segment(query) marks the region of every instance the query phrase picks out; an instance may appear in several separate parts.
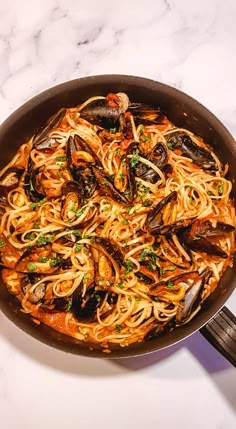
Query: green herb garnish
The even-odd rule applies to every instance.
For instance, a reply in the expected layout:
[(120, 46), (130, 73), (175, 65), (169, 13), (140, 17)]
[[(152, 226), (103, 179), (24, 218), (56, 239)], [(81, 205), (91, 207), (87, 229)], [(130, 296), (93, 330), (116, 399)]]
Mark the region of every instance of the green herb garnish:
[(137, 148), (135, 152), (132, 156), (131, 159), (131, 167), (135, 168), (139, 162), (140, 157), (139, 155), (139, 151)]
[(75, 247), (75, 251), (77, 252), (81, 251), (83, 247), (83, 243), (76, 243)]
[(172, 265), (174, 266), (172, 266), (162, 269), (161, 273), (164, 274), (168, 271), (175, 271), (176, 270), (176, 266)]
[(109, 132), (112, 134), (115, 134), (117, 132), (116, 128), (110, 128)]
[(78, 230), (73, 230), (72, 233), (74, 236), (81, 237), (82, 235), (82, 233)]
[(119, 334), (121, 332), (122, 328), (122, 326), (118, 324), (116, 324), (115, 327), (116, 330)]
[(56, 162), (56, 165), (63, 169), (67, 168), (66, 167), (66, 165), (62, 162)]
[(41, 247), (39, 246), (43, 246), (47, 244), (53, 240), (55, 236), (54, 234), (50, 235), (51, 236), (46, 236), (43, 234), (37, 239), (36, 244), (36, 246)]
[(0, 248), (4, 247), (5, 246), (5, 242), (2, 240), (0, 240)]
[(42, 263), (46, 263), (48, 260), (49, 259), (45, 256), (42, 256), (38, 257), (38, 262)]
[(27, 267), (29, 271), (34, 271), (38, 268), (36, 266), (33, 262), (29, 262), (31, 263), (28, 263)]
[(67, 306), (65, 311), (68, 312), (70, 312), (72, 308), (72, 301), (70, 301), (72, 300), (68, 301)]
[(174, 284), (173, 283), (169, 281), (167, 285), (168, 290), (169, 289), (173, 289), (174, 288)]
[(123, 288), (123, 284), (120, 280), (120, 282), (118, 282), (117, 287), (121, 289)]
[(126, 262), (125, 260), (125, 266), (126, 268), (125, 273), (126, 275), (133, 271), (134, 265), (132, 261), (131, 260), (127, 260)]
[(38, 202), (36, 202), (30, 203), (29, 207), (30, 205), (30, 208), (36, 208), (41, 206), (47, 201), (44, 199), (43, 199)]
[(225, 183), (221, 182), (217, 184), (217, 189), (219, 193), (219, 194), (223, 194), (224, 190), (224, 184)]
[(54, 257), (56, 256), (51, 255), (49, 264), (51, 268), (52, 267), (53, 267), (57, 266), (60, 262), (60, 258)]
[(86, 281), (90, 279), (90, 274), (89, 273), (85, 273), (83, 277), (83, 282), (88, 282)]
[(140, 139), (142, 142), (149, 143), (151, 138), (150, 136), (142, 136), (144, 137), (140, 137)]
[(62, 161), (66, 161), (67, 157), (66, 159), (66, 156), (58, 156), (57, 155), (56, 160), (61, 162)]

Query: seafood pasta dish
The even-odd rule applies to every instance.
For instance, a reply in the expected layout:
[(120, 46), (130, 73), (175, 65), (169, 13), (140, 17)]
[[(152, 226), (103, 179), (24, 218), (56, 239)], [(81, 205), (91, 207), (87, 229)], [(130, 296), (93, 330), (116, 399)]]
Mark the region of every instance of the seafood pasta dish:
[(235, 222), (235, 209), (230, 195), (233, 184), (227, 178), (228, 166), (222, 164), (208, 143), (187, 129), (179, 128), (168, 119), (168, 114), (159, 108), (130, 100), (124, 92), (105, 96), (94, 96), (76, 107), (62, 108), (26, 142), (22, 143), (14, 157), (0, 172), (0, 262), (2, 279), (8, 291), (20, 301), (22, 311), (29, 314), (35, 323), (43, 323), (60, 332), (84, 342), (97, 343), (109, 353), (109, 345), (116, 343), (123, 347), (135, 342), (147, 341), (190, 321), (201, 308), (203, 303), (214, 290), (227, 267), (233, 264)]

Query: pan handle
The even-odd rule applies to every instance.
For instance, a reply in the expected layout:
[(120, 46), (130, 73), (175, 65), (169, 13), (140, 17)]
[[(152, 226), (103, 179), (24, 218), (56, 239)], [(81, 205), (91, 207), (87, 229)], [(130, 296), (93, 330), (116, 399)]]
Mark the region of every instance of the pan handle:
[(224, 306), (200, 331), (203, 336), (236, 368), (236, 318), (228, 308)]

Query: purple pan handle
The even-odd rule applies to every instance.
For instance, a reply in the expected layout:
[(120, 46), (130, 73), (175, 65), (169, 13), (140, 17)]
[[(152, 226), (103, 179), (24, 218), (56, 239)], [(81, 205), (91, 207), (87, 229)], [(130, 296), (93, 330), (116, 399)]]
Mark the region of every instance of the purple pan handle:
[(236, 368), (236, 318), (228, 308), (224, 306), (200, 331), (203, 336)]

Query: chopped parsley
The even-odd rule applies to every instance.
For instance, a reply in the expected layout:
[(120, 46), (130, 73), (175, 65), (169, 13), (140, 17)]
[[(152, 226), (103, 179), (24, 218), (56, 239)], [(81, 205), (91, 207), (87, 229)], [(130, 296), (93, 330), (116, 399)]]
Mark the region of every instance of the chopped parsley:
[(148, 247), (144, 248), (140, 254), (139, 259), (139, 261), (144, 261), (146, 260), (148, 255), (153, 252), (153, 251), (152, 247), (146, 246)]
[(76, 218), (77, 217), (79, 217), (85, 212), (86, 208), (84, 207), (81, 208), (75, 211)]
[(89, 273), (85, 273), (83, 277), (83, 282), (88, 282), (86, 281), (90, 279), (90, 274)]
[(157, 261), (159, 258), (154, 251), (152, 247), (148, 246), (147, 247), (143, 249), (139, 256), (139, 260), (140, 262), (144, 262), (147, 261), (147, 268), (151, 271), (155, 271), (157, 268)]
[(121, 157), (122, 155), (122, 153), (117, 149), (116, 151), (115, 149), (114, 156), (116, 156)]
[(44, 199), (43, 199), (38, 202), (36, 202), (30, 203), (29, 207), (30, 205), (30, 208), (36, 208), (41, 206), (47, 201)]
[(54, 257), (56, 256), (51, 255), (49, 264), (51, 268), (52, 267), (53, 267), (57, 266), (60, 262), (60, 258)]
[(34, 271), (38, 268), (36, 266), (33, 262), (29, 262), (31, 263), (28, 263), (27, 267), (29, 271)]
[(142, 136), (140, 139), (142, 142), (149, 143), (151, 138), (149, 137), (151, 136)]
[(120, 282), (118, 282), (117, 287), (121, 289), (123, 288), (123, 284), (120, 280)]
[(39, 246), (43, 246), (47, 244), (53, 240), (55, 236), (54, 234), (50, 235), (51, 236), (46, 236), (43, 234), (37, 239), (36, 244), (36, 246), (41, 247)]
[(127, 213), (130, 213), (132, 209), (132, 207), (127, 207), (126, 210)]
[(74, 236), (81, 237), (82, 235), (82, 233), (78, 230), (73, 230), (72, 233)]
[(134, 267), (134, 265), (132, 261), (131, 260), (127, 260), (126, 262), (125, 260), (125, 266), (126, 268), (125, 273), (126, 275), (133, 271)]
[(26, 239), (32, 241), (36, 238), (36, 235), (33, 233), (27, 233), (25, 236)]
[(173, 284), (170, 280), (167, 285), (168, 290), (169, 289), (173, 289), (174, 287), (174, 282)]
[(104, 212), (110, 210), (112, 206), (110, 205), (112, 204), (108, 204), (102, 208), (102, 212)]
[(137, 148), (135, 152), (132, 156), (131, 159), (131, 167), (135, 168), (139, 162), (140, 157), (139, 155), (139, 151)]
[(119, 334), (121, 332), (122, 328), (122, 326), (118, 324), (116, 324), (115, 327), (116, 330)]
[(0, 240), (0, 248), (4, 247), (5, 246), (5, 242), (2, 240)]
[(81, 251), (83, 247), (83, 243), (76, 243), (75, 247), (75, 251), (77, 252)]
[(33, 228), (38, 229), (39, 227), (39, 226), (38, 222), (34, 221), (33, 226)]
[(135, 299), (138, 303), (141, 299), (141, 297), (139, 296), (135, 296)]
[(143, 133), (145, 130), (144, 125), (140, 125), (140, 133)]
[(56, 162), (56, 165), (61, 168), (64, 169), (66, 168), (66, 165), (62, 162)]
[(217, 189), (219, 193), (219, 194), (223, 194), (224, 190), (224, 184), (225, 183), (221, 182), (217, 184)]
[(99, 302), (101, 301), (101, 296), (98, 294), (96, 294), (95, 297), (98, 303)]
[(57, 155), (56, 160), (61, 162), (62, 161), (66, 161), (67, 157), (66, 159), (66, 156), (58, 156)]
[(86, 340), (89, 336), (89, 333), (84, 333), (84, 337)]
[(122, 224), (128, 225), (129, 224), (129, 220), (123, 217), (122, 221), (124, 223)]
[(42, 256), (38, 257), (38, 262), (42, 263), (46, 263), (48, 260), (49, 259), (45, 256)]
[(70, 312), (72, 308), (72, 301), (70, 301), (72, 300), (68, 301), (67, 306), (65, 311), (68, 312)]
[(213, 195), (212, 191), (208, 190), (207, 193), (207, 195), (212, 196)]
[(116, 128), (110, 128), (109, 132), (111, 133), (109, 134), (115, 134), (117, 132)]
[(161, 273), (162, 275), (166, 273), (168, 271), (175, 271), (176, 270), (176, 266), (172, 265), (174, 266), (172, 266), (162, 269)]

